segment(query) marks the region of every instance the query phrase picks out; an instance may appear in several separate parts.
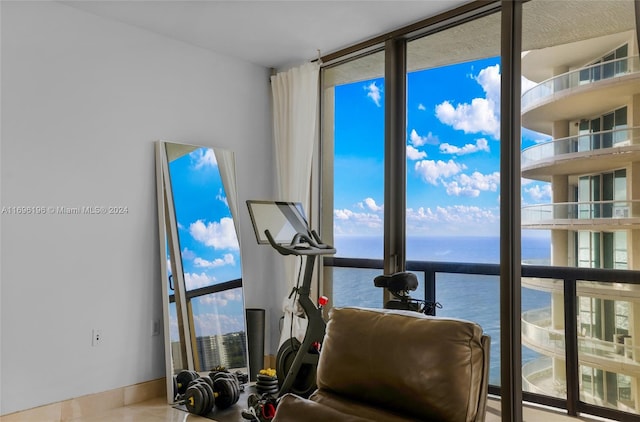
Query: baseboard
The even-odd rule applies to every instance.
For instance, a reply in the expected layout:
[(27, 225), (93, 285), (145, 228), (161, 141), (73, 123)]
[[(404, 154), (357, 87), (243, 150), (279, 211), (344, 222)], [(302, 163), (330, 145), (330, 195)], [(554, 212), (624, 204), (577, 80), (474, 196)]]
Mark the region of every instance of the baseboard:
[(2, 422), (10, 422), (47, 421), (56, 422), (69, 421), (81, 417), (89, 417), (98, 416), (106, 411), (160, 397), (166, 397), (166, 385), (165, 378), (159, 379), (128, 386), (58, 402), (2, 416)]

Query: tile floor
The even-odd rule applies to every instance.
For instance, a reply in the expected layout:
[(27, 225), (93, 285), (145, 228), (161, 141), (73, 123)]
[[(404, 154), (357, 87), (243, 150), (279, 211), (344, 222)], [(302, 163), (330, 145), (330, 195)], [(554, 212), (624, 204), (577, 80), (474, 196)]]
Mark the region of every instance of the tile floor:
[[(72, 420), (74, 422), (210, 422), (210, 419), (193, 415), (174, 408), (166, 404), (163, 399), (159, 398), (109, 411), (99, 416), (87, 417)], [(525, 422), (567, 422), (590, 421), (601, 421), (604, 419), (596, 419), (584, 417), (569, 417), (560, 413), (532, 406), (525, 406), (523, 412)], [(486, 422), (501, 422), (499, 400), (489, 398)], [(244, 422), (242, 418), (238, 417), (236, 422)]]

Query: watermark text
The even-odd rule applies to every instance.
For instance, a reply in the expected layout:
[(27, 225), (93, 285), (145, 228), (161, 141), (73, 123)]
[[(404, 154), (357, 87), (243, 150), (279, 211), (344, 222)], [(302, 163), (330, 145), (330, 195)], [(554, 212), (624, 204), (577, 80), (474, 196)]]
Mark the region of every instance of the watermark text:
[(1, 215), (121, 215), (128, 214), (129, 210), (128, 206), (113, 206), (91, 205), (78, 206), (72, 207), (59, 205), (37, 206), (28, 205), (30, 206), (1, 206)]

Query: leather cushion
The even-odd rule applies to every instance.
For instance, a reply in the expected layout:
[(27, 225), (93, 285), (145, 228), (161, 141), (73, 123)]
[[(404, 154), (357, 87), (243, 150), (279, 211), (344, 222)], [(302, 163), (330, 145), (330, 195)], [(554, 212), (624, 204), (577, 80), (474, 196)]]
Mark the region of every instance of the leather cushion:
[(351, 422), (366, 422), (369, 420), (355, 415), (345, 414), (322, 404), (311, 401), (289, 393), (284, 395), (279, 402), (273, 422), (328, 422), (332, 421)]
[(475, 419), (480, 393), (480, 387), (484, 369), (481, 326), (468, 321), (427, 316), (416, 312), (383, 310), (359, 308), (332, 308), (318, 366), (317, 383), (319, 389), (330, 391), (346, 399), (369, 403), (373, 406), (424, 420), (469, 421)]
[(313, 401), (334, 409), (344, 414), (355, 415), (370, 421), (391, 422), (425, 422), (427, 419), (412, 417), (403, 413), (394, 411), (388, 408), (378, 407), (378, 403), (367, 401), (367, 402), (351, 400), (326, 390), (317, 390), (308, 398)]

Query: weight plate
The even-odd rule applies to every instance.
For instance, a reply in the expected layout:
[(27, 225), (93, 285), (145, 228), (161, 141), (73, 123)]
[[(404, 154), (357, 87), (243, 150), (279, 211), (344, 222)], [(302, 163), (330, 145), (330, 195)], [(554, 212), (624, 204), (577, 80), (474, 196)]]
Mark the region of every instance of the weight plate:
[(190, 381), (187, 386), (187, 388), (194, 386), (202, 381), (199, 379), (195, 379), (191, 381)]
[(188, 370), (184, 370), (177, 373), (176, 380), (179, 394), (184, 394), (188, 387), (189, 383), (195, 379), (193, 372)]
[(233, 395), (231, 398), (232, 404), (238, 402), (240, 394), (239, 387), (236, 377), (232, 374), (227, 372), (218, 372), (214, 374), (213, 378), (214, 384), (217, 379), (223, 379), (227, 380), (232, 383)]
[(187, 388), (185, 395), (185, 405), (189, 413), (198, 414), (198, 415), (202, 412), (203, 408), (203, 398), (201, 390), (195, 386)]
[(213, 388), (206, 382), (203, 382), (201, 385), (208, 400), (207, 406), (203, 410), (202, 416), (206, 416), (207, 415), (214, 409), (215, 405), (215, 400)]
[(234, 390), (235, 394), (234, 399), (232, 404), (234, 404), (239, 400), (240, 394), (240, 385), (236, 377), (232, 376), (230, 379), (230, 382)]
[(234, 404), (237, 400), (237, 395), (231, 383), (228, 379), (219, 378), (214, 381), (214, 391), (218, 394), (216, 398), (216, 403), (220, 409), (225, 409), (229, 407)]
[(205, 412), (209, 406), (211, 401), (210, 397), (207, 393), (204, 386), (206, 384), (203, 382), (200, 382), (194, 386), (199, 389), (202, 395), (203, 399), (202, 408), (199, 414), (197, 415), (202, 415), (206, 414)]
[(256, 383), (256, 385), (260, 385), (269, 386), (276, 385), (278, 384), (278, 380), (276, 379), (272, 379), (274, 380), (258, 380)]
[(229, 373), (225, 372), (216, 372), (211, 375), (210, 373), (210, 376), (214, 381), (219, 378), (231, 379), (229, 378), (234, 376), (233, 375)]
[(211, 379), (215, 379), (216, 375), (221, 374), (229, 374), (229, 373), (225, 371), (221, 371), (211, 370), (213, 371), (209, 372), (209, 376)]
[(208, 376), (203, 376), (199, 379), (201, 380), (207, 384), (211, 387), (213, 387), (213, 380)]

